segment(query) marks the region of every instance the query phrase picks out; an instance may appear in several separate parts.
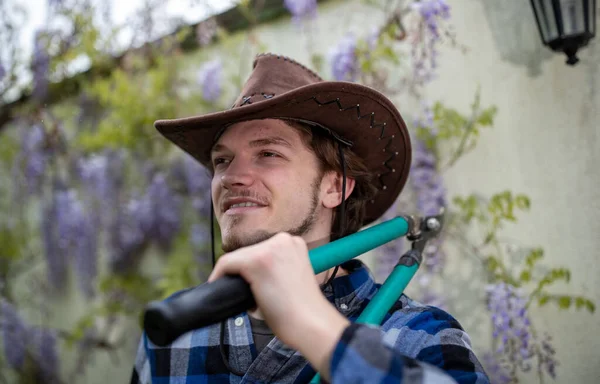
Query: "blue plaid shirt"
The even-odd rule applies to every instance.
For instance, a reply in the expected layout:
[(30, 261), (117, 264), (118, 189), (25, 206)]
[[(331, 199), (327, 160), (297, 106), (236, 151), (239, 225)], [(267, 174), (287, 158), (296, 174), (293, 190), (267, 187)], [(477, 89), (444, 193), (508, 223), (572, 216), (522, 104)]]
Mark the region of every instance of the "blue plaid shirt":
[[(447, 313), (437, 308), (420, 304), (403, 295), (389, 312), (381, 325), (377, 327), (354, 323), (345, 330), (334, 350), (330, 363), (331, 383), (477, 383), (488, 384), (489, 380), (472, 349), (469, 337), (457, 321)], [(229, 372), (222, 359), (220, 351), (220, 328), (218, 324), (187, 333), (167, 347), (156, 347), (143, 333), (139, 346), (131, 382), (136, 383), (172, 384), (213, 383), (308, 383), (315, 374), (314, 370), (300, 353), (286, 346), (276, 336), (258, 355), (253, 339), (248, 315), (244, 313), (227, 321), (224, 339), (225, 352), (232, 369), (246, 373), (241, 377)], [(376, 293), (380, 285), (375, 283), (364, 264), (357, 260), (353, 260), (343, 266), (350, 274), (337, 278), (324, 290), (324, 294), (348, 320), (354, 321)]]

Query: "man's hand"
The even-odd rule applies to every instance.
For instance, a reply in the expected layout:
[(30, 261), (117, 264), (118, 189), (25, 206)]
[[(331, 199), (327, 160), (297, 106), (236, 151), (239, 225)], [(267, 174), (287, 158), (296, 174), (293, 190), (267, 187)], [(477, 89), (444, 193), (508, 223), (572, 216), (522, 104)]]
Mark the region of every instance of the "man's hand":
[(210, 282), (225, 275), (240, 275), (249, 283), (258, 307), (275, 335), (287, 345), (301, 352), (322, 375), (327, 379), (330, 356), (343, 331), (350, 323), (325, 298), (319, 288), (309, 259), (307, 246), (303, 239), (286, 233), (280, 233), (261, 243), (240, 249), (222, 256), (217, 263), (208, 280)]

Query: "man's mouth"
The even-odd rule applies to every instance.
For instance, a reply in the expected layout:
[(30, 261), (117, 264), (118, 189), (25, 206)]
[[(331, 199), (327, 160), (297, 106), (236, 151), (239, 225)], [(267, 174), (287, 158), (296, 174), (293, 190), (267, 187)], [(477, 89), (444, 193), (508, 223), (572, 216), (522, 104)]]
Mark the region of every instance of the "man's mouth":
[(229, 207), (231, 210), (231, 208), (240, 207), (244, 207), (259, 206), (259, 205), (255, 203), (251, 203), (250, 202), (246, 203), (242, 203), (234, 204)]
[(266, 206), (255, 202), (243, 201), (241, 202), (229, 203), (225, 205), (226, 208), (224, 212), (227, 215), (233, 215), (252, 212), (264, 207)]

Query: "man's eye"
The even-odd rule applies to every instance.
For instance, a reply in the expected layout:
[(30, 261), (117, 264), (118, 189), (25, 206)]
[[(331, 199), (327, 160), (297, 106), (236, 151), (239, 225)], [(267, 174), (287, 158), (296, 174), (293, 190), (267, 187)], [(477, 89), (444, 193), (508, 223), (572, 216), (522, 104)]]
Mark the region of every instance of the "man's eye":
[(224, 163), (228, 160), (224, 158), (215, 158), (213, 161), (214, 166), (216, 166)]
[(260, 154), (264, 157), (278, 157), (278, 154), (274, 153), (275, 152), (264, 151)]

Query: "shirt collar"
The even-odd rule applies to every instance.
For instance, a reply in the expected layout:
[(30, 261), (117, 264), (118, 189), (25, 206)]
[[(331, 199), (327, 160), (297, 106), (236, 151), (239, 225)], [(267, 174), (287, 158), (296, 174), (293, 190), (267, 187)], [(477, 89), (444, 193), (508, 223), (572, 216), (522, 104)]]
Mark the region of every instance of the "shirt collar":
[(322, 288), (323, 292), (330, 302), (331, 302), (346, 315), (351, 315), (362, 309), (362, 304), (364, 300), (370, 300), (376, 292), (377, 286), (367, 266), (361, 261), (357, 259), (353, 259), (341, 265), (341, 268), (346, 270), (348, 274), (336, 278), (328, 285)]

